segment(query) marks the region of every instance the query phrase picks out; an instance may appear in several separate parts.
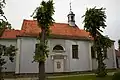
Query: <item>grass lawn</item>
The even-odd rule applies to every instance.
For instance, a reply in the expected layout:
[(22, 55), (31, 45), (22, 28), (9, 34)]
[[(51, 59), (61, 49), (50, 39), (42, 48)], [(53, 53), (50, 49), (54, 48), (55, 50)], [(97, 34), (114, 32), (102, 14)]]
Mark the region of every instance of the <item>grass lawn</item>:
[(74, 76), (70, 77), (66, 77), (56, 78), (51, 78), (47, 80), (112, 80), (112, 77), (110, 76), (108, 76), (104, 78), (98, 78), (94, 76)]

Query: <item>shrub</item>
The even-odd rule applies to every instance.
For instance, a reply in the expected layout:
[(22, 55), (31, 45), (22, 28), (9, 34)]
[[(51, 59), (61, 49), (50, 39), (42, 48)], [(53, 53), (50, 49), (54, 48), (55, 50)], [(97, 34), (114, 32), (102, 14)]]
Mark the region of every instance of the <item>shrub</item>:
[(115, 73), (114, 74), (112, 80), (120, 80), (120, 71)]

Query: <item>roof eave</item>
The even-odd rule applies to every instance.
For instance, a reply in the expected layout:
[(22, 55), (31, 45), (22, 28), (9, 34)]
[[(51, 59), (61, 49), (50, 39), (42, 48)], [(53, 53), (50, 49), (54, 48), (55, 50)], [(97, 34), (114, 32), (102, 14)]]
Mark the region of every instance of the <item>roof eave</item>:
[[(72, 36), (60, 35), (53, 35), (53, 34), (48, 37), (51, 39), (63, 39), (76, 40), (83, 40), (92, 41), (92, 39), (85, 37)], [(27, 35), (19, 35), (16, 37), (28, 37), (37, 38), (37, 36), (33, 35), (35, 36)]]
[(4, 39), (5, 40), (9, 40), (7, 39), (12, 40), (16, 40), (18, 38), (0, 38), (0, 40)]

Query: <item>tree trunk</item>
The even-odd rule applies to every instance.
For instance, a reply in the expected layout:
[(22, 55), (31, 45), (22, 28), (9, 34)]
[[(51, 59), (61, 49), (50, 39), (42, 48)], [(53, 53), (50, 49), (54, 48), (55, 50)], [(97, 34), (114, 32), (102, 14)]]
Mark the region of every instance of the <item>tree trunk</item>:
[(100, 44), (102, 43), (99, 42), (99, 38), (95, 36), (94, 39), (95, 39), (94, 42), (95, 49), (97, 53), (97, 59), (98, 65), (97, 72), (96, 73), (98, 77), (103, 77), (107, 75), (107, 73), (105, 69), (106, 67), (104, 63), (104, 59), (102, 58), (104, 58), (103, 54), (101, 50)]
[(119, 68), (119, 64), (117, 56), (116, 58), (116, 62), (117, 68)]
[(105, 69), (106, 67), (104, 63), (103, 58), (101, 53), (99, 53), (98, 60), (98, 73), (97, 71), (98, 75), (96, 76), (101, 77), (103, 77), (107, 75), (107, 74)]
[(39, 62), (39, 80), (45, 80), (45, 65), (44, 61), (40, 61), (42, 62)]
[[(97, 57), (98, 63), (97, 76), (99, 77), (103, 77), (107, 75), (107, 73), (105, 69), (106, 69), (106, 67), (104, 63), (104, 55), (103, 57), (104, 52), (101, 51), (101, 47), (98, 47), (97, 50)], [(98, 43), (97, 45), (99, 45)]]
[(0, 69), (0, 80), (1, 80), (1, 75), (2, 77), (1, 70), (1, 66)]
[(0, 67), (0, 80), (3, 80), (2, 73), (2, 67)]
[[(45, 62), (44, 61), (40, 61), (39, 64), (39, 80), (45, 80)], [(40, 41), (40, 44), (44, 46), (45, 44), (45, 29), (41, 29), (40, 39), (41, 37)], [(44, 50), (41, 50), (40, 54), (44, 57)]]

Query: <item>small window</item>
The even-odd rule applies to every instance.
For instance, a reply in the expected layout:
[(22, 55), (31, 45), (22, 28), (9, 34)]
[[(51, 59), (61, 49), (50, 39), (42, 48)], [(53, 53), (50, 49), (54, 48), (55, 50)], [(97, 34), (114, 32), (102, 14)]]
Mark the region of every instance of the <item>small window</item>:
[(72, 45), (72, 58), (74, 59), (78, 59), (78, 45)]
[(57, 50), (62, 50), (63, 51), (64, 50), (62, 46), (58, 45), (57, 45), (52, 49), (56, 51)]
[(92, 58), (96, 58), (96, 54), (94, 49), (92, 45), (91, 50), (91, 54)]

